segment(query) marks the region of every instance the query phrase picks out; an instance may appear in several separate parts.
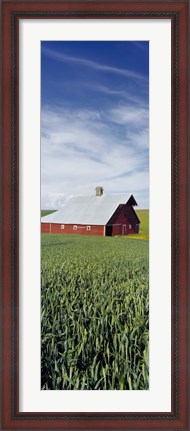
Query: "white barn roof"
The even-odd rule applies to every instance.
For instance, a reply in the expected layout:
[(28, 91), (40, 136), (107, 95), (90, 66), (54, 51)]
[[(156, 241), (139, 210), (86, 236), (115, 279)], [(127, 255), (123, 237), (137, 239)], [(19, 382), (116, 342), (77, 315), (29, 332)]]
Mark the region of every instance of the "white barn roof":
[(42, 218), (40, 222), (44, 223), (74, 224), (97, 225), (105, 225), (109, 220), (117, 208), (119, 204), (123, 204), (127, 203), (132, 194), (126, 194), (124, 195), (112, 195), (90, 196), (77, 196), (72, 198), (67, 202), (63, 208), (57, 211)]

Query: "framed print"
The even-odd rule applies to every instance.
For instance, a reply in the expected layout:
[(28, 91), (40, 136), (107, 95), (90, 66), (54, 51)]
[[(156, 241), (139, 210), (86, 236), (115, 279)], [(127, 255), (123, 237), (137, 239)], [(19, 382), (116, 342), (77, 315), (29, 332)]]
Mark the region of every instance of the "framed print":
[(2, 8), (2, 285), (2, 429), (188, 429), (188, 224), (188, 20), (189, 6), (187, 1), (117, 2), (82, 2), (4, 1)]

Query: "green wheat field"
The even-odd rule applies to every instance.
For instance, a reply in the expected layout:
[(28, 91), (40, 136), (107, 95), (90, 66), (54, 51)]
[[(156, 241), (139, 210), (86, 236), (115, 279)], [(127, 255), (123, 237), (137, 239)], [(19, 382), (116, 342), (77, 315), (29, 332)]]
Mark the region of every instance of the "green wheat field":
[(149, 278), (148, 227), (148, 211), (137, 211), (141, 224), (139, 237), (103, 237), (71, 235), (53, 235), (43, 234), (41, 248), (41, 388), (45, 390), (145, 390), (149, 388), (149, 287), (148, 282)]

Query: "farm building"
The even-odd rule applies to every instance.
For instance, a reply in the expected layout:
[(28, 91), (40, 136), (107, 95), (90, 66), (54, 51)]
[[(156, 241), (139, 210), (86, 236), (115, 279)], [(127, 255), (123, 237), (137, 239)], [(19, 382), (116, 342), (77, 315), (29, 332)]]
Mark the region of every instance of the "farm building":
[(137, 234), (139, 231), (139, 227), (140, 221), (133, 207), (137, 205), (137, 203), (132, 194), (124, 195), (103, 195), (103, 187), (96, 187), (96, 194), (93, 196), (80, 196), (72, 197), (63, 208), (42, 218), (41, 221), (41, 232), (44, 233), (80, 234), (103, 236), (112, 236), (132, 234)]

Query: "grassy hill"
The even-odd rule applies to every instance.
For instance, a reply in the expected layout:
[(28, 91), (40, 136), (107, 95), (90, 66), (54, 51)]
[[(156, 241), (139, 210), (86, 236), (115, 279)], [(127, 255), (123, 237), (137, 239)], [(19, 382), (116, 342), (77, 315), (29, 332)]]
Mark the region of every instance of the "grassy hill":
[(139, 234), (135, 235), (127, 235), (127, 238), (134, 238), (138, 239), (149, 240), (149, 211), (148, 209), (144, 210), (146, 209), (142, 210), (136, 210), (137, 215), (141, 223), (140, 222), (140, 227)]

